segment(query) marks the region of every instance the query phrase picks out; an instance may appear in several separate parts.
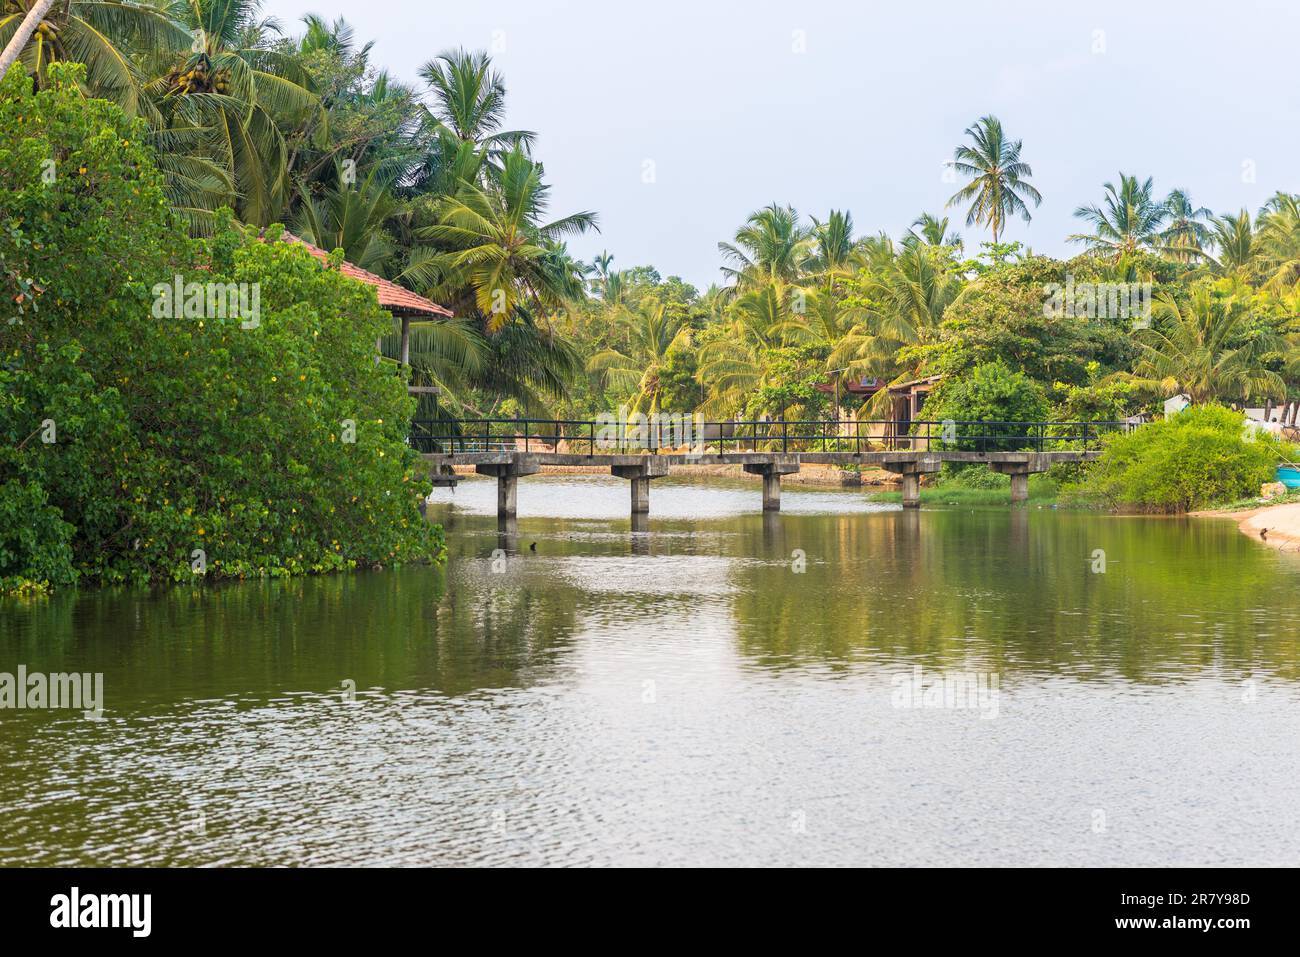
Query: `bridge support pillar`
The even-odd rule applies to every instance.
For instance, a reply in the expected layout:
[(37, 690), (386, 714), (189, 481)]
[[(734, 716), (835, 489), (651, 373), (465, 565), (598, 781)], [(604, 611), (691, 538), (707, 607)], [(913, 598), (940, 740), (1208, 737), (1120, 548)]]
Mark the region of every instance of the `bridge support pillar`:
[(499, 516), (515, 516), (517, 512), (517, 489), (518, 477), (510, 474), (502, 474), (497, 476), (498, 482), (497, 512)]
[(758, 463), (747, 463), (742, 466), (746, 473), (761, 475), (763, 479), (762, 507), (764, 511), (776, 511), (780, 510), (781, 476), (799, 472), (800, 465), (797, 459), (790, 457), (789, 459)]
[(1010, 498), (1013, 503), (1026, 501), (1028, 498), (1028, 483), (1029, 473), (1010, 473)]
[(664, 477), (670, 473), (668, 463), (651, 456), (643, 456), (644, 461), (631, 464), (611, 466), (611, 473), (615, 475), (629, 480), (631, 493), (631, 512), (635, 515), (649, 513), (649, 503), (650, 481), (655, 478)]
[(919, 508), (919, 494), (921, 473), (913, 472), (909, 473), (902, 473), (901, 477), (902, 485), (902, 505), (905, 509), (910, 508)]
[(1028, 480), (1030, 474), (1046, 471), (1049, 462), (1041, 453), (1026, 453), (1021, 461), (990, 461), (990, 466), (995, 472), (1010, 475), (1010, 499), (1013, 504), (1028, 501)]
[(897, 458), (880, 463), (884, 469), (900, 476), (902, 487), (902, 504), (905, 509), (919, 508), (919, 498), (920, 480), (922, 475), (939, 471), (942, 466), (942, 460), (938, 455), (929, 453), (913, 454), (907, 458), (907, 453), (903, 453)]
[(477, 474), (496, 476), (498, 483), (498, 495), (497, 514), (502, 518), (515, 516), (517, 512), (517, 490), (518, 478), (536, 473), (541, 469), (535, 459), (520, 458), (506, 463), (489, 463), (476, 465)]

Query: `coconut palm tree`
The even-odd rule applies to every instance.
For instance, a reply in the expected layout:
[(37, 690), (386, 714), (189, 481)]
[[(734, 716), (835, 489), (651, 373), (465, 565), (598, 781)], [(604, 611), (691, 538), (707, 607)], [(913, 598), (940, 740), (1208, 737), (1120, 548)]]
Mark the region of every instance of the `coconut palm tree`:
[(591, 278), (589, 282), (591, 293), (599, 298), (604, 304), (615, 305), (624, 302), (627, 294), (627, 284), (623, 272), (612, 269), (614, 256), (607, 251), (603, 251), (594, 257), (590, 267)]
[(1032, 219), (1026, 200), (1037, 206), (1041, 203), (1041, 194), (1027, 181), (1032, 174), (1032, 168), (1021, 160), (1022, 140), (1008, 140), (998, 119), (992, 115), (983, 117), (964, 132), (971, 137), (973, 145), (960, 145), (955, 149), (953, 160), (948, 164), (955, 172), (971, 177), (970, 181), (949, 199), (948, 206), (970, 202), (966, 226), (985, 225), (991, 227), (993, 240), (996, 245), (1009, 215), (1019, 215), (1026, 223)]
[[(475, 380), (484, 372), (491, 348), (472, 322), (459, 318), (412, 321), (409, 326), (408, 355), (412, 385), (437, 387), (437, 400), (427, 393), (420, 394), (417, 400), (419, 405), (414, 417), (419, 419), (442, 418), (449, 412), (470, 409), (476, 416), (480, 411), (471, 406)], [(381, 353), (393, 365), (401, 362), (401, 334), (396, 330), (380, 340)]]
[[(829, 367), (847, 369), (849, 375), (874, 375), (901, 380), (914, 378), (920, 369), (915, 361), (899, 363), (899, 350), (934, 343), (939, 339), (943, 314), (961, 291), (961, 280), (942, 248), (915, 242), (905, 244), (886, 260), (877, 257), (875, 266), (863, 284), (864, 299), (870, 304), (865, 314), (853, 313), (855, 321), (835, 346), (828, 360)], [(887, 397), (883, 390), (868, 403), (871, 413), (882, 413)]]
[(59, 0), (51, 5), (40, 0), (3, 0), (0, 4), (0, 47), (5, 47), (15, 37), (28, 14), (34, 12), (39, 16), (31, 33), (18, 50), (17, 58), (39, 86), (44, 85), (49, 62), (72, 61), (86, 64), (86, 91), (93, 97), (111, 100), (121, 106), (128, 115), (153, 118), (151, 106), (142, 94), (147, 77), (142, 73), (136, 54), (142, 50), (175, 52), (189, 47), (192, 37), (160, 7), (128, 0)]
[(772, 204), (750, 215), (745, 224), (736, 232), (733, 243), (719, 243), (718, 248), (724, 259), (732, 265), (722, 267), (723, 274), (733, 281), (735, 291), (741, 291), (774, 281), (793, 282), (800, 278), (816, 250), (816, 241), (812, 231), (801, 223), (799, 215), (793, 207)]
[(863, 289), (867, 297), (876, 303), (871, 316), (875, 352), (881, 358), (892, 359), (900, 347), (927, 344), (937, 338), (944, 313), (960, 291), (960, 281), (947, 262), (932, 250), (923, 246), (904, 246), (884, 270), (869, 278)]
[(1188, 263), (1203, 258), (1213, 236), (1212, 226), (1213, 214), (1207, 207), (1195, 207), (1186, 189), (1173, 189), (1165, 200), (1166, 225), (1159, 238), (1168, 255), (1177, 261)]
[(662, 376), (671, 352), (688, 347), (690, 343), (691, 329), (684, 314), (671, 312), (662, 304), (646, 299), (635, 313), (620, 309), (621, 322), (628, 336), (629, 346), (625, 351), (608, 348), (594, 354), (587, 364), (587, 371), (600, 377), (605, 384), (621, 391), (631, 392), (629, 413), (657, 414), (663, 403)]
[(329, 52), (345, 58), (358, 57), (365, 59), (373, 47), (373, 41), (365, 43), (358, 51), (355, 45), (355, 29), (341, 16), (330, 22), (317, 14), (309, 13), (302, 18), (306, 30), (295, 44), (297, 52), (301, 55), (322, 51)]
[(549, 417), (551, 400), (567, 397), (570, 385), (582, 371), (583, 365), (573, 345), (548, 324), (535, 322), (531, 316), (521, 312), (518, 320), (503, 326), (496, 332), (485, 337), (487, 349), (480, 371), (470, 377), (471, 383), (479, 393), (492, 397), (494, 403), (512, 397), (530, 414)]
[(477, 315), (489, 333), (497, 333), (521, 312), (532, 318), (561, 304), (574, 293), (572, 283), (556, 270), (556, 241), (597, 228), (595, 213), (581, 212), (545, 223), (549, 189), (542, 180), (542, 169), (518, 147), (503, 155), (500, 169), (485, 183), (463, 182), (455, 194), (438, 201), (435, 206), (436, 223), (415, 229), (415, 238), (431, 244), (431, 248), (417, 252), (400, 277), (437, 300), (449, 304), (457, 315)]
[(168, 134), (202, 140), (202, 154), (224, 170), (235, 187), (234, 205), (241, 220), (263, 226), (284, 213), (290, 193), (285, 130), (314, 124), (319, 136), (326, 133), (321, 102), (312, 89), (311, 80), (296, 59), (288, 53), (248, 44), (266, 36), (272, 25), (260, 17), (260, 0), (173, 0), (168, 9), (172, 17), (193, 34), (193, 45), (187, 54), (160, 58), (163, 65), (146, 88)]
[(449, 137), (451, 150), (469, 143), (495, 160), (514, 150), (531, 151), (536, 134), (530, 131), (503, 131), (506, 91), (502, 76), (493, 69), (487, 52), (472, 53), (460, 49), (445, 52), (424, 64), (419, 71), (421, 78), (428, 84), (433, 95), (431, 114)]
[(806, 268), (821, 277), (828, 286), (834, 284), (835, 280), (847, 277), (853, 272), (856, 246), (852, 216), (848, 211), (832, 210), (824, 223), (813, 217), (812, 237), (814, 242), (813, 252), (806, 264)]
[(384, 232), (385, 223), (399, 208), (399, 203), (375, 168), (354, 185), (344, 183), (341, 170), (336, 170), (336, 185), (317, 197), (304, 192), (291, 224), (293, 230), (301, 238), (325, 250), (341, 248), (347, 261), (379, 275), (386, 275), (397, 247)]
[(946, 245), (961, 248), (963, 244), (960, 234), (948, 232), (949, 221), (948, 217), (940, 217), (927, 213), (922, 213), (911, 225), (908, 235), (902, 239), (904, 243), (917, 242), (932, 246)]
[(1266, 286), (1273, 291), (1281, 291), (1295, 286), (1300, 279), (1300, 196), (1279, 192), (1272, 197), (1260, 211), (1257, 221), (1256, 243), (1260, 255), (1271, 274)]
[(724, 319), (726, 333), (700, 346), (697, 379), (709, 389), (709, 394), (699, 410), (706, 414), (729, 414), (740, 408), (749, 394), (767, 384), (770, 373), (764, 360), (765, 355), (787, 343), (791, 325), (802, 320), (798, 312), (802, 298), (810, 294), (807, 290), (775, 280), (736, 295)]
[(1108, 182), (1103, 185), (1106, 195), (1103, 205), (1079, 206), (1073, 214), (1093, 226), (1093, 233), (1070, 235), (1068, 241), (1085, 244), (1090, 255), (1109, 255), (1116, 259), (1143, 250), (1162, 252), (1167, 245), (1163, 237), (1165, 224), (1169, 217), (1168, 206), (1153, 197), (1153, 179), (1149, 177), (1140, 183), (1136, 177), (1120, 172), (1119, 185)]
[(1244, 271), (1251, 263), (1256, 253), (1254, 231), (1250, 214), (1246, 209), (1242, 209), (1236, 216), (1229, 214), (1215, 218), (1212, 226), (1212, 240), (1216, 251), (1212, 258), (1214, 262), (1224, 270), (1230, 272)]
[(1267, 329), (1254, 329), (1246, 299), (1226, 294), (1207, 282), (1195, 286), (1184, 303), (1168, 292), (1158, 295), (1154, 304), (1152, 327), (1138, 332), (1140, 355), (1130, 378), (1135, 384), (1167, 396), (1185, 392), (1194, 403), (1285, 397), (1287, 387), (1280, 376), (1266, 367), (1265, 356), (1285, 350), (1285, 342)]

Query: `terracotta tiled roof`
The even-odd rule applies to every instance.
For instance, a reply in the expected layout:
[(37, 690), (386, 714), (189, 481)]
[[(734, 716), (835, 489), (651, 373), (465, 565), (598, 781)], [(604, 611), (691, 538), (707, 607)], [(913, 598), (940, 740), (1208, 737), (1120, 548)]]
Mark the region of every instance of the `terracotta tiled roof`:
[[(390, 281), (345, 261), (338, 268), (346, 275), (377, 288), (379, 304), (395, 316), (432, 316), (453, 317), (453, 312)], [(322, 261), (328, 261), (329, 254), (324, 250), (286, 231), (283, 235), (284, 240), (301, 244), (316, 258)]]

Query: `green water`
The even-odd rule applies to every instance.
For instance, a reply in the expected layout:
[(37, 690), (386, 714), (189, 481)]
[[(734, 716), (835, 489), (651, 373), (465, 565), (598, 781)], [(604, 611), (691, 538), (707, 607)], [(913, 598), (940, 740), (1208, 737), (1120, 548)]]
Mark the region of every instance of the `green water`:
[[(520, 483), (518, 526), (499, 528), (492, 482), (468, 481), (429, 508), (448, 528), (448, 567), (158, 592), (89, 592), (0, 606), (0, 672), (103, 672), (103, 721), (69, 710), (0, 710), (0, 864), (1293, 864), (1300, 859), (1300, 559), (1258, 546), (1226, 522), (1105, 517), (1030, 507), (904, 511), (868, 502), (861, 492), (786, 490), (781, 515), (762, 516), (755, 483), (656, 481), (647, 527), (630, 528), (624, 481), (582, 476), (529, 478)], [(996, 682), (996, 693), (971, 703), (899, 699), (920, 666), (922, 677)]]

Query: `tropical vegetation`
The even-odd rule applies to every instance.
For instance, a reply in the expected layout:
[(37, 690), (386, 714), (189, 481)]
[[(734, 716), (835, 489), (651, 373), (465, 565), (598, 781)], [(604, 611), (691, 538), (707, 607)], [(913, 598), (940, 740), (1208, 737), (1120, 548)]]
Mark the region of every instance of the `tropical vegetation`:
[[(16, 70), (0, 86), (0, 214), (9, 225), (0, 235), (0, 260), (25, 309), (0, 327), (0, 588), (57, 587), (78, 582), (147, 584), (286, 575), (439, 559), (442, 530), (423, 521), (417, 506), (429, 483), (407, 441), (412, 404), (400, 379), (374, 361), (374, 341), (390, 324), (370, 288), (321, 265), (298, 244), (258, 240), (256, 231), (219, 213), (211, 237), (190, 240), (170, 206), (140, 120), (129, 120), (115, 103), (83, 99), (84, 66), (53, 63), (39, 92)], [(227, 289), (245, 290), (252, 308), (237, 316), (189, 310)], [(188, 289), (183, 309), (165, 295), (173, 287)], [(59, 159), (54, 177), (41, 177), (51, 155)], [(78, 250), (76, 268), (68, 268), (69, 249)]]
[[(554, 211), (538, 133), (511, 128), (507, 84), (487, 53), (450, 49), (430, 59), (410, 84), (383, 70), (346, 21), (309, 16), (296, 28), (267, 17), (257, 0), (66, 0), (48, 8), (3, 86), (5, 221), (0, 237), (0, 284), (13, 315), (4, 330), (6, 399), (15, 448), (34, 432), (47, 396), (33, 384), (89, 374), (97, 402), (122, 402), (108, 386), (154, 339), (121, 317), (159, 272), (207, 269), (215, 276), (298, 269), (293, 255), (248, 244), (281, 228), (450, 309), (455, 316), (412, 322), (405, 366), (397, 321), (367, 309), (351, 328), (388, 360), (365, 371), (392, 381), (366, 399), (395, 437), (411, 417), (587, 419), (599, 411), (703, 413), (713, 418), (866, 420), (891, 416), (885, 384), (942, 376), (927, 415), (1032, 415), (1056, 422), (1160, 415), (1164, 400), (1182, 392), (1195, 404), (1258, 407), (1291, 420), (1300, 404), (1300, 196), (1279, 191), (1261, 208), (1213, 213), (1181, 186), (1163, 191), (1152, 176), (1122, 170), (1076, 209), (1078, 255), (1066, 261), (1035, 254), (1006, 237), (1012, 220), (1029, 221), (1041, 201), (1028, 146), (989, 114), (954, 137), (947, 208), (921, 211), (903, 231), (863, 230), (849, 209), (807, 212), (777, 201), (756, 210), (718, 243), (720, 282), (703, 290), (645, 264), (624, 266), (610, 251), (583, 262), (568, 245), (599, 227), (593, 211)], [(40, 566), (44, 578), (169, 576), (192, 522), (150, 539), (138, 515), (102, 557), (90, 558), (83, 508), (98, 510), (33, 465), (29, 440), (3, 466), (7, 505), (40, 517), (42, 543), (66, 543), (71, 553), (0, 539), (0, 570)], [(212, 344), (211, 368), (254, 382), (265, 356), (238, 339)], [(372, 563), (421, 551), (401, 536), (356, 549), (350, 560)], [(35, 0), (9, 0), (0, 10), (0, 45), (8, 42)], [(95, 249), (63, 280), (50, 259), (53, 237), (64, 248)], [(38, 342), (32, 321), (37, 314), (71, 323), (62, 338)], [(240, 557), (242, 570), (288, 567), (274, 549)], [(125, 168), (139, 195), (109, 186), (103, 164)], [(271, 302), (271, 311), (336, 308), (345, 291), (319, 303)], [(74, 220), (78, 204), (92, 201), (107, 219)], [(137, 542), (167, 542), (158, 558), (140, 559)], [(399, 383), (425, 386), (409, 410)], [(305, 565), (329, 565), (318, 549), (303, 547)], [(300, 347), (281, 342), (295, 362), (315, 362)], [(138, 444), (162, 432), (126, 427)], [(111, 413), (133, 423), (129, 407)]]

